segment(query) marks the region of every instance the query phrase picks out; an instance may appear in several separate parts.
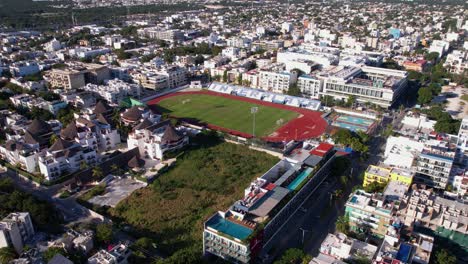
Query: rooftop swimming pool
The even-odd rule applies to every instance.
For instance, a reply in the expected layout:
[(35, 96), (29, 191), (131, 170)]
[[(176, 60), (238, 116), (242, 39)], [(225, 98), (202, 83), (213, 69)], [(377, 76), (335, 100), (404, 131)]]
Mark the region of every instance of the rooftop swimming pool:
[(397, 259), (405, 263), (407, 263), (409, 260), (411, 254), (412, 248), (412, 246), (408, 244), (404, 243), (402, 244), (401, 244), (396, 256), (396, 260)]
[(297, 187), (309, 176), (313, 169), (312, 168), (308, 168), (304, 170), (297, 176), (297, 178), (290, 183), (287, 187), (287, 189), (292, 190), (290, 191), (296, 190)]
[(207, 223), (206, 225), (211, 228), (228, 235), (241, 240), (246, 239), (253, 231), (253, 230), (241, 225), (228, 220), (224, 218), (217, 214), (217, 215), (213, 216)]

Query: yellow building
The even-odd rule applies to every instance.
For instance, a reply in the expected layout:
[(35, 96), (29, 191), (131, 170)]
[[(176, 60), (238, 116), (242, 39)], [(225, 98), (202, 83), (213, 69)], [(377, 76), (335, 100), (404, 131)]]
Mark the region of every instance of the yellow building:
[(410, 186), (412, 182), (414, 174), (411, 170), (396, 168), (383, 167), (374, 165), (370, 165), (367, 169), (365, 173), (363, 184), (364, 187), (368, 185), (373, 182), (382, 183), (387, 184), (390, 180), (402, 183), (406, 185)]
[(412, 184), (414, 173), (413, 171), (407, 169), (393, 168), (392, 169), (390, 175), (391, 180), (394, 181), (400, 182), (408, 186), (409, 186)]
[(382, 183), (387, 183), (390, 179), (390, 175), (391, 169), (389, 168), (381, 167), (373, 165), (370, 165), (366, 170), (364, 179), (363, 184), (364, 187), (368, 185), (373, 182)]

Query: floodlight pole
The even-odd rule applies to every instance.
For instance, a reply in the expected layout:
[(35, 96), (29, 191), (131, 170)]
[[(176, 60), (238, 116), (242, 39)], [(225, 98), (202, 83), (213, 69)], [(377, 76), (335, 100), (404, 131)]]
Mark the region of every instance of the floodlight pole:
[(258, 111), (258, 107), (251, 107), (251, 112), (253, 115), (253, 132), (252, 134), (254, 138), (255, 136), (255, 126), (256, 118), (255, 120), (256, 114)]

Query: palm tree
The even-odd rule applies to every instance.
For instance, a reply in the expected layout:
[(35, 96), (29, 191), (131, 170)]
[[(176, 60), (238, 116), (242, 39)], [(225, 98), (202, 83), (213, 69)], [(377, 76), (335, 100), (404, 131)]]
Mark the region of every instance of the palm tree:
[(95, 166), (94, 168), (93, 166), (92, 172), (92, 176), (97, 179), (98, 179), (102, 178), (103, 174), (103, 172), (101, 168), (102, 167)]
[(0, 263), (8, 263), (16, 258), (16, 254), (12, 247), (4, 247), (0, 249)]
[(347, 216), (339, 216), (336, 222), (336, 227), (337, 231), (341, 232), (342, 233), (347, 234), (349, 230), (349, 220)]

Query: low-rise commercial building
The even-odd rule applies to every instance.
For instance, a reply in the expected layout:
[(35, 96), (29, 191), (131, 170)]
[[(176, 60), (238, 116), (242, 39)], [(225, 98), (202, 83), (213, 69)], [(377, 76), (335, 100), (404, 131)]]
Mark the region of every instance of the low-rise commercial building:
[(357, 101), (363, 102), (367, 102), (382, 106), (387, 108), (394, 104), (398, 98), (402, 95), (407, 85), (407, 73), (403, 71), (372, 67), (365, 66), (360, 68), (358, 67), (350, 67), (338, 66), (323, 72), (320, 74), (324, 81), (323, 94), (331, 96), (337, 99), (342, 99), (346, 100), (351, 96), (355, 96)]

